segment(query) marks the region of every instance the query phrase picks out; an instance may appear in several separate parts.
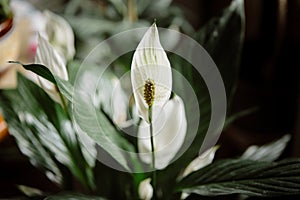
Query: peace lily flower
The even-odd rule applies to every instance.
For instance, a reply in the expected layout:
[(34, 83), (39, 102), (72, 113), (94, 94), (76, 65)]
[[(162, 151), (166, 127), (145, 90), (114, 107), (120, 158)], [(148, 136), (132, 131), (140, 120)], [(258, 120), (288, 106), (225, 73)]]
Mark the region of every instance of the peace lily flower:
[[(186, 134), (187, 127), (187, 123), (183, 101), (179, 96), (175, 95), (172, 99), (167, 102), (164, 107), (163, 110), (157, 117), (153, 124), (154, 140), (155, 166), (156, 169), (162, 169), (166, 167), (172, 160), (181, 147), (184, 141)], [(147, 163), (151, 163), (151, 145), (149, 135), (150, 135), (150, 131), (148, 123), (144, 119), (139, 126), (138, 133), (138, 148), (140, 157), (143, 162)]]
[(151, 178), (148, 178), (144, 180), (139, 184), (138, 192), (139, 194), (139, 198), (142, 200), (150, 200), (152, 198), (153, 194), (153, 189), (150, 183), (151, 182)]
[(25, 2), (20, 2), (21, 5), (18, 5), (18, 7), (25, 7), (22, 11), (25, 18), (28, 18), (30, 25), (31, 36), (28, 38), (29, 42), (27, 51), (29, 51), (32, 58), (35, 54), (38, 40), (38, 35), (35, 33), (38, 33), (44, 37), (56, 50), (61, 56), (64, 60), (65, 63), (73, 58), (75, 54), (74, 35), (73, 31), (71, 27), (67, 21), (62, 17), (48, 10), (41, 12), (32, 7), (33, 6)]
[[(38, 46), (37, 51), (35, 57), (35, 63), (37, 64), (41, 64), (49, 68), (50, 71), (55, 75), (65, 80), (68, 80), (68, 75), (67, 71), (66, 66), (63, 59), (54, 48), (50, 45), (48, 41), (41, 36), (39, 34), (38, 41)], [(55, 101), (59, 103), (61, 103), (61, 99), (55, 85), (47, 80), (33, 73), (28, 71), (27, 76), (29, 78), (35, 82), (37, 84)]]
[[(168, 165), (182, 146), (186, 134), (187, 124), (185, 113), (184, 105), (180, 97), (175, 95), (169, 100), (172, 88), (172, 76), (170, 63), (166, 54), (160, 43), (158, 31), (155, 22), (146, 32), (138, 46), (134, 54), (131, 66), (131, 77), (134, 97), (139, 116), (142, 118), (138, 131), (138, 148), (140, 157), (142, 161), (149, 164), (151, 163), (153, 168), (158, 169), (163, 169)], [(153, 179), (154, 184), (155, 186), (155, 179)], [(148, 113), (152, 111), (150, 115)]]
[(133, 92), (139, 116), (149, 123), (148, 114), (149, 108), (152, 107), (153, 109), (153, 113), (160, 111), (164, 105), (168, 100), (170, 96), (172, 88), (172, 80), (171, 67), (169, 61), (165, 52), (160, 43), (158, 31), (155, 22), (147, 31), (143, 37), (136, 50), (134, 54), (131, 66), (131, 77), (133, 89)]
[(43, 13), (46, 19), (45, 30), (48, 40), (50, 43), (66, 61), (70, 60), (74, 57), (75, 53), (74, 40), (74, 35), (73, 31), (71, 27), (65, 19), (60, 16), (55, 14), (51, 11), (45, 10)]

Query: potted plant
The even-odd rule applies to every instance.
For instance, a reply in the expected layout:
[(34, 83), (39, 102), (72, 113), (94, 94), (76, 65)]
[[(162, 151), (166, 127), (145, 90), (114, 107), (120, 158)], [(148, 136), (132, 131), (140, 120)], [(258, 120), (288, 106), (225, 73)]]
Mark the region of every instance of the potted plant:
[(1, 51), (0, 60), (0, 78), (6, 70), (9, 65), (7, 63), (8, 59), (15, 59), (18, 57), (19, 53), (19, 45), (20, 43), (18, 37), (18, 33), (15, 29), (15, 24), (13, 11), (10, 5), (10, 0), (1, 0), (0, 3), (0, 47)]
[(0, 88), (12, 88), (16, 86), (15, 67), (8, 63), (9, 60), (14, 60), (19, 58), (21, 42), (19, 27), (15, 15), (14, 11), (11, 5), (11, 0), (1, 0), (0, 3), (0, 47), (1, 51), (0, 58)]
[(7, 33), (12, 28), (13, 18), (13, 14), (9, 3), (11, 2), (8, 0), (4, 0), (0, 2), (0, 33), (0, 37), (1, 37)]

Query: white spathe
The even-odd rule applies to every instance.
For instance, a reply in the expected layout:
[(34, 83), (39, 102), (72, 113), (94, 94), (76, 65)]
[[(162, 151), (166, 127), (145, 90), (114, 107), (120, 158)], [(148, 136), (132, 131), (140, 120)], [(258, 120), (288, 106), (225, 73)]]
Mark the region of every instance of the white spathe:
[[(66, 66), (63, 59), (59, 54), (49, 43), (46, 39), (39, 35), (38, 38), (38, 44), (37, 51), (35, 57), (35, 64), (41, 64), (47, 67), (52, 73), (53, 74), (65, 80), (68, 80), (68, 75), (67, 71)], [(55, 85), (49, 81), (31, 72), (28, 72), (28, 77), (41, 87), (53, 100), (59, 103), (61, 103), (61, 99)]]
[[(184, 104), (182, 100), (179, 96), (175, 95), (174, 97), (165, 104), (162, 111), (153, 122), (153, 132), (155, 160), (155, 169), (162, 169), (166, 167), (173, 159), (180, 149), (184, 141), (186, 135), (187, 127), (187, 120), (186, 118)], [(148, 164), (152, 163), (151, 152), (151, 145), (149, 124), (143, 119), (138, 130), (138, 147), (140, 159), (144, 162)]]
[(65, 60), (66, 61), (73, 59), (75, 53), (74, 38), (74, 34), (72, 29), (68, 22), (63, 18), (61, 16), (57, 15), (50, 11), (46, 10), (43, 13), (46, 19), (45, 30), (45, 32), (48, 38), (48, 40), (51, 44)]
[(151, 199), (153, 195), (153, 188), (151, 184), (150, 185), (151, 179), (152, 178), (148, 178), (144, 180), (139, 184), (138, 190), (139, 196), (139, 198), (142, 200), (151, 200)]
[(134, 54), (131, 66), (131, 78), (133, 89), (134, 98), (136, 103), (136, 107), (138, 111), (139, 116), (149, 123), (148, 112), (149, 108), (144, 98), (144, 87), (147, 80), (151, 80), (154, 84), (155, 90), (155, 94), (152, 108), (154, 113), (156, 112), (160, 112), (165, 103), (167, 102), (170, 96), (172, 88), (172, 76), (170, 63), (166, 54), (160, 43), (158, 31), (155, 22), (147, 31), (140, 42)]
[(213, 160), (216, 152), (218, 150), (219, 146), (213, 146), (197, 157), (186, 167), (182, 175), (182, 177), (184, 177), (195, 171), (196, 171), (212, 163)]
[[(212, 163), (216, 152), (219, 148), (219, 146), (213, 146), (194, 159), (185, 169), (181, 176), (179, 178), (181, 179), (187, 176), (193, 172), (198, 170)], [(191, 194), (189, 193), (182, 193), (181, 198), (181, 199), (185, 199)]]

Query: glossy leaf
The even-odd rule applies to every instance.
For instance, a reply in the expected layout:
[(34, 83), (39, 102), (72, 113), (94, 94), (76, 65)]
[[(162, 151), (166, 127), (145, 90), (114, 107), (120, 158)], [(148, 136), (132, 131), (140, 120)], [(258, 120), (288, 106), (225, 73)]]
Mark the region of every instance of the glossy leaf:
[[(134, 152), (134, 146), (123, 137), (121, 132), (113, 125), (112, 120), (107, 113), (104, 112), (105, 109), (96, 107), (94, 104), (93, 100), (97, 87), (111, 87), (108, 85), (100, 85), (105, 82), (101, 82), (97, 86), (97, 81), (99, 78), (98, 74), (102, 74), (101, 68), (93, 66), (94, 65), (90, 64), (85, 67), (84, 71), (79, 71), (80, 76), (78, 76), (76, 81), (71, 99), (73, 106), (72, 112), (72, 116), (75, 122), (78, 133), (82, 135), (86, 135), (99, 145), (99, 146), (103, 151), (107, 152), (110, 157), (119, 164), (120, 164), (121, 170), (131, 171), (127, 162), (127, 158), (124, 154), (128, 151), (130, 152)], [(63, 94), (65, 89), (69, 90), (65, 86), (69, 88), (65, 82), (60, 82), (62, 83), (57, 85)]]
[[(41, 102), (46, 104), (50, 103), (49, 99), (46, 94), (39, 89), (34, 93), (30, 93), (31, 87), (38, 87), (29, 81), (24, 79), (23, 77), (19, 77), (19, 82), (18, 87), (16, 91), (3, 91), (0, 101), (0, 104), (9, 127), (10, 134), (12, 134), (16, 139), (18, 146), (22, 153), (29, 157), (30, 162), (35, 166), (44, 169), (46, 174), (49, 179), (57, 183), (62, 184), (63, 180), (62, 173), (54, 159), (53, 154), (43, 145), (39, 136), (30, 126), (26, 121), (22, 121), (22, 117), (27, 113), (33, 113), (37, 116), (45, 116), (45, 113), (42, 113), (39, 107)], [(40, 99), (46, 99), (42, 102), (37, 100), (32, 96), (39, 96)], [(31, 101), (25, 101), (22, 99), (31, 99)]]
[[(108, 118), (108, 113), (104, 113), (102, 108), (102, 110), (95, 106), (92, 100), (92, 92), (96, 91), (96, 89), (93, 85), (89, 84), (86, 85), (87, 80), (96, 83), (99, 68), (94, 68), (94, 66), (89, 66), (89, 69), (86, 70), (84, 75), (80, 76), (80, 84), (79, 81), (77, 87), (82, 88), (75, 91), (73, 86), (69, 82), (59, 78), (60, 77), (55, 77), (57, 81), (57, 85), (62, 94), (73, 104), (75, 105), (72, 113), (75, 120), (76, 120), (78, 133), (83, 137), (87, 137), (97, 143), (100, 147), (111, 155), (113, 159), (120, 163), (126, 170), (130, 170), (128, 166), (127, 161), (123, 153), (122, 154), (122, 149), (128, 150), (134, 153), (134, 147), (124, 138), (121, 135), (111, 122), (112, 118)], [(104, 77), (100, 84), (102, 84), (101, 87), (106, 87), (110, 89), (114, 89), (108, 81), (109, 77)], [(138, 158), (129, 158), (135, 160)], [(109, 106), (109, 103), (104, 106)]]
[(94, 196), (90, 196), (81, 194), (73, 193), (67, 193), (69, 194), (65, 193), (67, 194), (59, 194), (46, 197), (44, 200), (75, 200), (73, 199), (80, 200), (105, 200), (105, 198)]
[(296, 195), (300, 194), (300, 159), (290, 159), (281, 161), (276, 163), (255, 161), (238, 159), (231, 159), (229, 160), (224, 160), (216, 162), (191, 174), (178, 183), (177, 187), (177, 191), (180, 191), (188, 193), (194, 193), (206, 196), (213, 196), (235, 194), (243, 194), (249, 196), (258, 196), (267, 197), (287, 195)]
[(65, 98), (67, 98), (71, 103), (73, 95), (73, 91), (74, 89), (72, 84), (71, 86), (71, 83), (58, 77), (55, 77), (56, 82), (57, 86), (59, 89), (59, 90)]
[[(42, 89), (27, 79), (19, 75), (18, 80), (19, 84), (16, 90), (3, 91), (3, 96), (0, 100), (1, 107), (3, 108), (5, 117), (7, 120), (10, 132), (16, 139), (20, 149), (30, 160), (32, 164), (45, 170), (48, 177), (53, 181), (62, 185), (64, 176), (58, 166), (58, 162), (66, 166), (79, 181), (87, 188), (94, 188), (93, 177), (91, 176), (92, 172), (93, 163), (87, 161), (82, 153), (82, 147), (67, 116), (61, 106), (53, 102)], [(88, 148), (94, 148), (92, 145)]]
[(196, 38), (211, 56), (214, 61), (218, 67), (221, 73), (225, 86), (229, 103), (235, 90), (235, 85), (237, 80), (242, 49), (245, 31), (244, 0), (233, 0), (229, 7), (225, 9), (220, 17), (216, 17), (212, 19), (197, 33)]
[(25, 69), (31, 71), (40, 76), (53, 83), (54, 84), (56, 84), (55, 78), (54, 77), (50, 70), (48, 68), (41, 64), (22, 64), (21, 62), (15, 61), (9, 61), (9, 63), (13, 63), (22, 65)]
[(15, 61), (9, 61), (9, 63), (14, 63), (22, 65), (25, 69), (31, 71), (40, 76), (44, 78), (52, 83), (56, 85), (59, 85), (59, 88), (61, 88), (61, 91), (66, 98), (71, 101), (71, 100), (73, 89), (72, 85), (67, 81), (59, 77), (55, 77), (47, 67), (41, 64), (22, 64), (21, 62)]

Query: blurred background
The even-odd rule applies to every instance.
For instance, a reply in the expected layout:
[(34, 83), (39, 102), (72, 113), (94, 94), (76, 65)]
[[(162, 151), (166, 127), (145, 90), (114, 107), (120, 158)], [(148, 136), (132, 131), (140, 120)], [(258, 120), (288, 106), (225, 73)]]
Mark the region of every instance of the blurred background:
[[(224, 130), (218, 142), (222, 148), (217, 152), (216, 159), (234, 157), (241, 154), (251, 144), (261, 145), (279, 138), (286, 134), (291, 134), (292, 138), (285, 152), (283, 157), (300, 157), (300, 78), (298, 57), (300, 52), (300, 28), (299, 24), (300, 18), (300, 0), (275, 0), (271, 1), (251, 0), (245, 0), (246, 29), (239, 74), (239, 79), (229, 113), (235, 113), (250, 108), (257, 108), (254, 112), (240, 118)], [(21, 193), (16, 189), (15, 184), (37, 186), (48, 191), (55, 191), (59, 189), (49, 181), (44, 174), (30, 164), (27, 158), (20, 153), (13, 138), (8, 135), (0, 117), (0, 125), (2, 129), (0, 135), (0, 197), (11, 197)], [(172, 4), (179, 5), (187, 19), (196, 30), (202, 27), (209, 19), (220, 14), (222, 10), (230, 4), (231, 0), (174, 0)], [(54, 5), (49, 2), (49, 10)]]
[[(239, 155), (246, 147), (252, 144), (263, 144), (288, 133), (293, 135), (293, 137), (286, 154), (290, 156), (300, 156), (300, 78), (298, 57), (300, 48), (300, 28), (299, 24), (300, 16), (300, 0), (277, 0), (271, 1), (249, 0), (245, 0), (245, 7), (246, 27), (245, 38), (240, 67), (239, 79), (232, 105), (230, 112), (234, 113), (252, 107), (257, 107), (257, 111), (250, 114), (239, 119), (227, 129), (223, 133), (219, 141), (223, 147), (223, 151), (217, 153), (219, 157)], [(182, 0), (178, 0), (174, 2), (182, 4), (188, 9), (194, 11), (186, 13), (188, 18), (194, 27), (201, 27), (212, 17), (218, 15), (223, 8), (229, 5), (230, 0), (219, 1), (215, 0), (208, 1), (202, 0), (186, 1)]]

